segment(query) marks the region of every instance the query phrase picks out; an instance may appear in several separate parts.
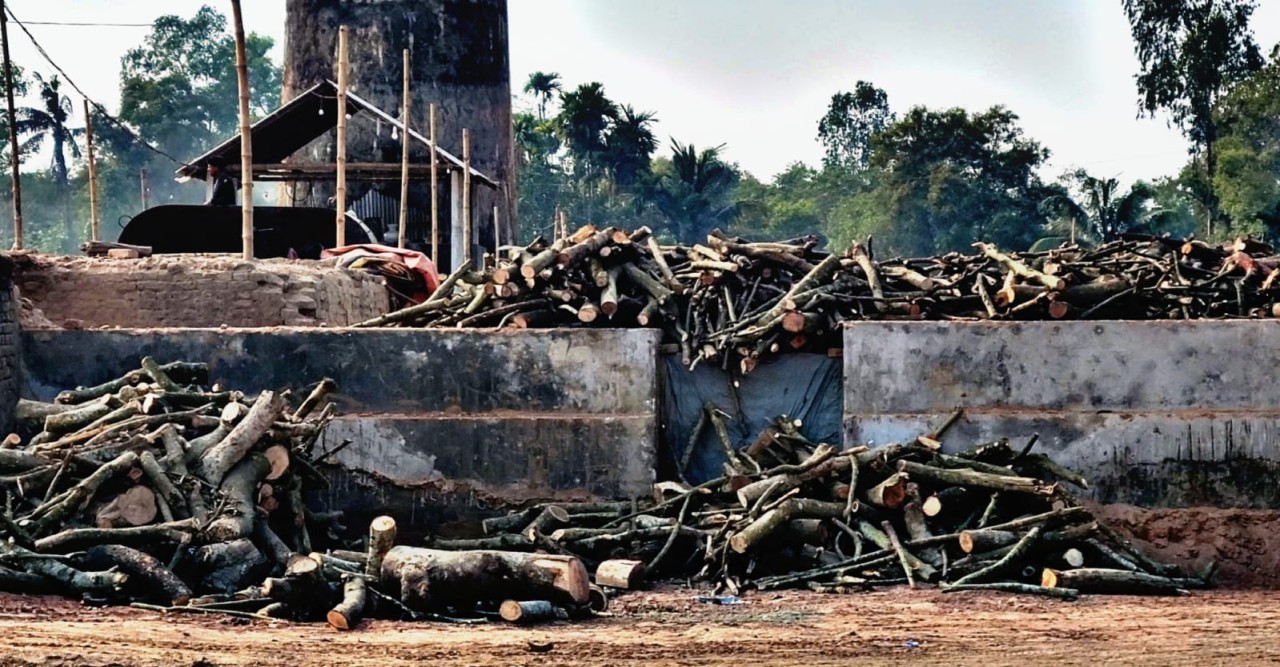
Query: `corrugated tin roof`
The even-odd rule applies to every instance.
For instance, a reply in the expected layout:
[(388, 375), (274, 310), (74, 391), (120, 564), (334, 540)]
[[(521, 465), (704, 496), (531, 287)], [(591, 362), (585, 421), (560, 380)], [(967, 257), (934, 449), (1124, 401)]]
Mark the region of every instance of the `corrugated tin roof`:
[[(279, 163), (326, 132), (336, 127), (337, 115), (337, 85), (330, 81), (322, 81), (250, 126), (254, 163)], [(239, 133), (175, 171), (179, 178), (205, 179), (208, 164), (215, 160), (227, 165), (238, 164), (240, 159), (240, 136)], [(403, 132), (407, 130), (401, 122), (356, 94), (347, 92), (347, 113), (354, 115), (362, 111), (366, 111)], [(412, 139), (436, 151), (444, 169), (462, 170), (463, 161), (443, 148), (434, 147), (428, 138), (410, 128), (407, 133)], [(497, 188), (496, 181), (472, 167), (471, 172), (473, 178), (486, 185)]]

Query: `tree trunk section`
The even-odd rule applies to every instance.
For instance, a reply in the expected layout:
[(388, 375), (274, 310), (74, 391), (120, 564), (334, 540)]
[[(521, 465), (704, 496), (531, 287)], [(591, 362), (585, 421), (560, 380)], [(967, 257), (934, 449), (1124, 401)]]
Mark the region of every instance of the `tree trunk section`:
[(402, 546), (391, 548), (383, 561), (380, 579), (385, 590), (394, 590), (409, 585), (425, 593), (430, 604), (470, 603), (479, 600), (528, 599), (542, 599), (578, 605), (587, 603), (589, 595), (589, 577), (581, 562), (575, 557), (547, 554), (532, 554), (491, 551), (471, 551), (453, 552)]

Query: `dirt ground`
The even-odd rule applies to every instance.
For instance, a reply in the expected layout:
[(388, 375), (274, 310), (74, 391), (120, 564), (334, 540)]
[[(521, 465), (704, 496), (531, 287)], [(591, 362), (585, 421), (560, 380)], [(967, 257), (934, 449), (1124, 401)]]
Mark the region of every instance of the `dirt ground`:
[(168, 617), (129, 608), (87, 609), (62, 599), (0, 596), (0, 665), (86, 666), (91, 665), (361, 665), (384, 667), (432, 662), (472, 665), (609, 665), (841, 665), (860, 659), (895, 664), (1225, 664), (1251, 664), (1280, 660), (1280, 591), (1210, 591), (1179, 598), (1089, 597), (1073, 603), (992, 593), (955, 593), (898, 588), (855, 595), (829, 595), (796, 592), (748, 595), (744, 605), (720, 606), (695, 602), (691, 591), (672, 589), (617, 597), (608, 618), (523, 629), (500, 625), (466, 626), (372, 621), (354, 632), (340, 633), (326, 626), (188, 616)]

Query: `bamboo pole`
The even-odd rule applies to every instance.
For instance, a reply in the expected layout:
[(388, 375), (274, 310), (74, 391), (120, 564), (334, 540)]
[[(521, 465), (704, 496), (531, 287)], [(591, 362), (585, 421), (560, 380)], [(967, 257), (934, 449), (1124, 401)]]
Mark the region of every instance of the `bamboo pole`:
[(471, 184), (470, 141), (469, 129), (464, 128), (462, 132), (463, 178), (463, 195), (462, 199), (463, 217), (463, 232), (464, 246), (463, 253), (464, 263), (470, 263), (472, 259), (472, 248), (473, 242), (472, 229)]
[(8, 129), (8, 136), (11, 154), (14, 237), (13, 250), (22, 249), (24, 244), (22, 211), (21, 206), (20, 160), (17, 136), (12, 68), (10, 58), (7, 28), (7, 12), (4, 0), (0, 0), (0, 44), (2, 42), (4, 79), (6, 94)]
[(436, 142), (437, 136), (437, 104), (431, 103), (429, 107), (429, 138), (431, 147), (431, 260), (439, 266), (438, 248), (439, 244), (439, 201), (438, 192), (439, 188), (438, 173), (437, 146)]
[(402, 163), (398, 247), (403, 249), (406, 245), (407, 236), (409, 178), (409, 149), (410, 99), (411, 55), (410, 49), (405, 48), (403, 52), (403, 91), (402, 122), (404, 126), (401, 133), (402, 145)]
[[(239, 118), (241, 149), (242, 213), (242, 252), (244, 260), (253, 260), (254, 250), (252, 147), (249, 108), (250, 87), (248, 79), (245, 37), (240, 0), (231, 0), (235, 33), (236, 61), (239, 95)], [(97, 239), (95, 222), (95, 240)]]
[(100, 225), (96, 176), (96, 167), (91, 110), (89, 100), (85, 97), (84, 102), (85, 124), (88, 170), (91, 217), (91, 241), (100, 241)]
[(149, 185), (148, 172), (146, 168), (142, 168), (140, 172), (141, 205), (142, 210), (147, 210), (149, 207)]
[(496, 259), (499, 255), (501, 244), (501, 238), (499, 210), (499, 206), (495, 205), (493, 207), (493, 219), (494, 241), (494, 255)]
[(348, 76), (348, 28), (344, 25), (339, 28), (338, 51), (338, 89), (336, 129), (337, 137), (335, 204), (336, 208), (336, 247), (345, 246), (346, 172), (346, 163), (347, 123), (346, 119)]

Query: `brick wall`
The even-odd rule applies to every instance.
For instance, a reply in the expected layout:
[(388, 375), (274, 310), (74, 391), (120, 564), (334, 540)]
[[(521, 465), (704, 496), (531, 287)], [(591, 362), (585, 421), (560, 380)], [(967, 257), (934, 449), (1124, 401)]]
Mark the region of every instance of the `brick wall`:
[(378, 278), (362, 272), (339, 269), (319, 262), (280, 260), (247, 261), (224, 256), (177, 255), (128, 260), (20, 255), (14, 279), (22, 297), (28, 299), (55, 325), (71, 328), (113, 326), (141, 328), (307, 326), (346, 326), (387, 312), (389, 303), (386, 289)]

